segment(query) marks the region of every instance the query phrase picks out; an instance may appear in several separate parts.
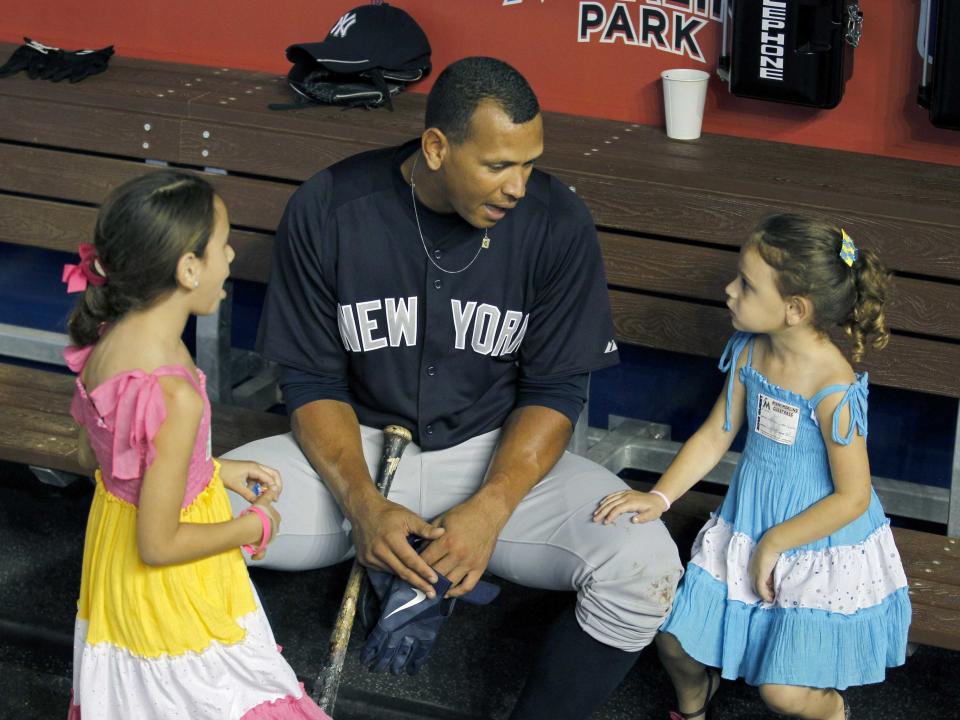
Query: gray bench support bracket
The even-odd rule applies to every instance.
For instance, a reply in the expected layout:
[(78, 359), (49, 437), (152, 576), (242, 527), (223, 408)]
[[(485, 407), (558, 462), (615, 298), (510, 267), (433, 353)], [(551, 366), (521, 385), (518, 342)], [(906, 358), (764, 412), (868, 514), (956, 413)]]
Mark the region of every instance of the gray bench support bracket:
[(67, 365), (62, 354), (70, 339), (66, 334), (6, 324), (0, 324), (0, 355), (5, 356), (62, 366)]

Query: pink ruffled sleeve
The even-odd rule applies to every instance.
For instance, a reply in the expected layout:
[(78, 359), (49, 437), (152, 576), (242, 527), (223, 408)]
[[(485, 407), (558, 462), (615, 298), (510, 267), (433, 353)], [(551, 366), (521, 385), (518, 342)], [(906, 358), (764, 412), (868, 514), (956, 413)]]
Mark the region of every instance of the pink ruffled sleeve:
[(63, 356), (69, 368), (74, 372), (79, 374), (83, 369), (94, 347), (93, 344), (85, 347), (80, 348), (73, 346), (67, 346), (63, 352)]
[(84, 406), (86, 399), (82, 386), (79, 380), (79, 375), (82, 371), (93, 348), (93, 345), (80, 348), (73, 346), (67, 346), (63, 352), (63, 356), (70, 370), (78, 375), (75, 391), (72, 398), (70, 409), (71, 415), (76, 422), (81, 425), (85, 424)]
[(112, 459), (112, 476), (116, 479), (133, 479), (141, 477), (142, 473), (154, 461), (156, 454), (154, 439), (166, 416), (166, 409), (162, 391), (157, 376), (136, 373), (123, 378), (116, 389), (117, 402), (113, 419), (114, 433)]

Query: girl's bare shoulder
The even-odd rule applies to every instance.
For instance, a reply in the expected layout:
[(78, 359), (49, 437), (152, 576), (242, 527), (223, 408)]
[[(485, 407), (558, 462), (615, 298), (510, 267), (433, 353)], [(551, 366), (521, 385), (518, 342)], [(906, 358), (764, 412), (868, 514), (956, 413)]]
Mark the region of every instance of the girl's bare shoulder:
[(832, 343), (819, 355), (817, 362), (813, 366), (813, 383), (821, 388), (837, 385), (844, 385), (854, 383), (857, 378), (853, 368), (848, 360), (836, 345)]
[(93, 348), (81, 374), (81, 379), (89, 392), (109, 380), (125, 373), (139, 371), (150, 374), (161, 368), (181, 365), (196, 377), (196, 369), (192, 359), (186, 348), (165, 348), (158, 343), (151, 342), (135, 329), (117, 327), (105, 333)]

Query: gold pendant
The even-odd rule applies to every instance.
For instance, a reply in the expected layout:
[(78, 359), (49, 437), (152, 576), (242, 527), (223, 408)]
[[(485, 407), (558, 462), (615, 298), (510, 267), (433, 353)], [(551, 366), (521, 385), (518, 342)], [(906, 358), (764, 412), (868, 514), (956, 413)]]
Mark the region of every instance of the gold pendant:
[(482, 249), (486, 249), (489, 248), (490, 244), (490, 238), (485, 234), (481, 244)]

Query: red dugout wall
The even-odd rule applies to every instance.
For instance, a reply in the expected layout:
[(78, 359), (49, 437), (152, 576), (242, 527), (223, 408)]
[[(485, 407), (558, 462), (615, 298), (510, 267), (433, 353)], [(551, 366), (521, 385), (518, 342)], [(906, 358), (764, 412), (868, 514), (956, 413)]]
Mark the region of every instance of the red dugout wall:
[[(531, 81), (546, 109), (657, 125), (663, 122), (659, 72), (670, 67), (694, 67), (714, 71), (720, 42), (720, 23), (712, 0), (394, 0), (418, 20), (432, 42), (436, 69), (466, 54), (495, 55), (517, 66)], [(359, 4), (361, 0), (204, 0), (171, 0), (140, 2), (125, 0), (61, 0), (45, 3), (11, 3), (0, 16), (0, 39), (17, 43), (24, 34), (47, 43), (72, 48), (114, 44), (121, 55), (203, 64), (286, 72), (283, 49), (292, 42), (321, 40), (342, 13)], [(960, 132), (935, 129), (915, 102), (921, 62), (914, 46), (919, 0), (864, 0), (864, 39), (856, 53), (855, 70), (839, 108), (827, 111), (734, 98), (716, 78), (712, 80), (703, 130), (710, 132), (960, 165)], [(429, 89), (429, 79), (416, 87), (421, 91)]]

